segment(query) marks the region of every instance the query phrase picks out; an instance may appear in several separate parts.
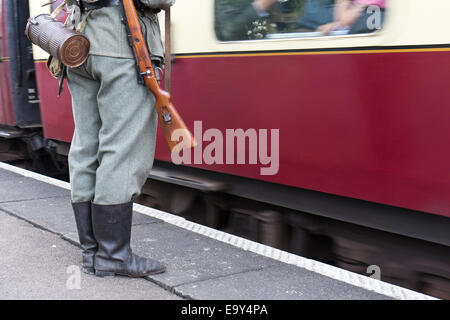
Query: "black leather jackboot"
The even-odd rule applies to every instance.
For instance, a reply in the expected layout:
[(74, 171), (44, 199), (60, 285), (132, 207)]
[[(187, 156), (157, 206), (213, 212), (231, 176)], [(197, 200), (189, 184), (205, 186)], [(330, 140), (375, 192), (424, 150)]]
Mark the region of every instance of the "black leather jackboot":
[(133, 277), (143, 277), (164, 272), (166, 268), (158, 261), (141, 257), (133, 254), (130, 246), (132, 222), (133, 202), (116, 205), (100, 205), (92, 204), (92, 210), (94, 233), (98, 243), (98, 250), (95, 257), (95, 271), (97, 276), (104, 277), (109, 277), (117, 275), (123, 275)]
[(94, 265), (94, 257), (98, 247), (97, 242), (94, 236), (92, 224), (91, 207), (91, 201), (86, 202), (72, 203), (73, 208), (78, 232), (80, 244), (83, 251), (82, 254), (82, 268), (85, 273), (91, 274), (95, 274)]

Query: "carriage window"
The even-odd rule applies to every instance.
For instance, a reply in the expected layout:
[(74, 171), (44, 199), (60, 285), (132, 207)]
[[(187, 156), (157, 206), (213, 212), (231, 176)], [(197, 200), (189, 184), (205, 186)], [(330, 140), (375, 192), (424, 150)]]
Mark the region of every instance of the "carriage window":
[(386, 0), (215, 0), (215, 27), (217, 38), (222, 41), (269, 39), (328, 36), (371, 33), (381, 29), (385, 16)]

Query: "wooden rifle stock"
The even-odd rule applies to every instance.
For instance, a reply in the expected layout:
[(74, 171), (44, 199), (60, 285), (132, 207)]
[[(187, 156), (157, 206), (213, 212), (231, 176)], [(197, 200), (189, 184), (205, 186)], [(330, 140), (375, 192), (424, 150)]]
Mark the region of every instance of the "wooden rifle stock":
[[(156, 99), (156, 108), (163, 131), (171, 152), (177, 152), (182, 149), (195, 147), (196, 143), (192, 134), (187, 127), (172, 103), (171, 95), (167, 92), (161, 89), (158, 83), (152, 63), (147, 43), (143, 35), (140, 22), (136, 8), (133, 0), (122, 0), (125, 17), (123, 22), (126, 24), (130, 45), (133, 49), (138, 67), (139, 73), (143, 77), (145, 84), (154, 95)], [(172, 136), (177, 140), (172, 140)]]

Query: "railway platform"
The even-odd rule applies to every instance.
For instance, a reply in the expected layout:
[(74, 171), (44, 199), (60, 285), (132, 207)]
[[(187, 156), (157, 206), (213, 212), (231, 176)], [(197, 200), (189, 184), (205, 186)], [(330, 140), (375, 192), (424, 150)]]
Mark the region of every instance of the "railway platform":
[[(120, 286), (122, 294), (112, 297), (117, 299), (130, 298), (216, 300), (336, 300), (434, 299), (428, 296), (365, 276), (356, 274), (279, 250), (194, 223), (172, 214), (135, 204), (133, 220), (132, 247), (137, 254), (157, 259), (167, 264), (167, 272), (144, 279), (115, 279), (107, 280), (83, 274), (82, 288), (90, 288), (90, 298), (106, 298), (94, 292), (108, 292), (108, 286)], [(13, 273), (27, 265), (27, 279), (38, 279), (44, 277), (48, 283), (61, 282), (65, 283), (71, 275), (63, 273), (71, 266), (79, 266), (81, 255), (77, 247), (78, 239), (70, 201), (70, 187), (68, 183), (5, 164), (0, 162), (0, 227), (3, 234), (1, 246), (5, 245), (4, 239), (14, 235), (16, 239), (8, 242), (8, 252), (21, 252), (22, 259), (14, 258), (14, 254), (9, 254), (9, 259), (0, 260), (1, 271), (0, 280), (10, 277), (6, 271)], [(31, 280), (25, 281), (16, 275), (18, 284), (14, 290), (33, 293), (32, 298), (64, 298), (65, 294), (57, 295), (47, 287), (35, 286)], [(61, 259), (46, 259), (45, 250), (59, 249)], [(43, 248), (40, 241), (49, 244), (53, 242), (58, 243), (54, 249), (51, 245)], [(5, 292), (0, 283), (0, 300)], [(104, 290), (94, 290), (95, 286), (100, 286)], [(44, 234), (36, 236), (37, 231)], [(60, 268), (54, 269), (56, 263)], [(16, 296), (21, 296), (19, 291)]]

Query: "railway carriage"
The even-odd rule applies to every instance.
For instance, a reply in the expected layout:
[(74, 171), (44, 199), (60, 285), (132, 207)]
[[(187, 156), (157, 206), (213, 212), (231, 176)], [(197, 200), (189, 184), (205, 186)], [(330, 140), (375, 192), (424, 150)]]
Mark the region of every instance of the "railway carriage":
[[(252, 5), (250, 0), (181, 0), (173, 7), (171, 30), (172, 61), (170, 86), (175, 104), (187, 123), (203, 143), (193, 154), (191, 163), (174, 165), (162, 134), (158, 135), (155, 167), (144, 188), (141, 202), (229, 232), (365, 274), (369, 265), (380, 266), (382, 279), (440, 297), (450, 297), (450, 92), (447, 87), (450, 82), (450, 1), (388, 0), (386, 8), (366, 8), (374, 30), (353, 33), (349, 28), (336, 29), (326, 36), (304, 22), (323, 24), (330, 7), (319, 17), (308, 16), (314, 0), (280, 0), (265, 16), (238, 16)], [(73, 130), (70, 95), (66, 87), (60, 100), (56, 96), (58, 85), (46, 69), (46, 54), (36, 47), (31, 54), (24, 44), (22, 32), (14, 33), (15, 28), (23, 29), (23, 10), (30, 10), (31, 15), (50, 9), (40, 7), (46, 0), (19, 1), (0, 0), (1, 15), (0, 114), (2, 145), (12, 145), (8, 132), (27, 133), (41, 126), (39, 141), (31, 150), (45, 151), (54, 168), (64, 171)], [(242, 129), (249, 141), (231, 150), (245, 155), (244, 163), (221, 161), (217, 153), (231, 151), (217, 147), (212, 161), (205, 161), (203, 152), (213, 140), (204, 134), (209, 128), (226, 135), (227, 130)], [(251, 145), (250, 132), (277, 130), (279, 141), (272, 140), (278, 163), (277, 170), (267, 175), (260, 174), (263, 163), (249, 161), (256, 147)], [(29, 59), (34, 59), (34, 67), (24, 67)]]

